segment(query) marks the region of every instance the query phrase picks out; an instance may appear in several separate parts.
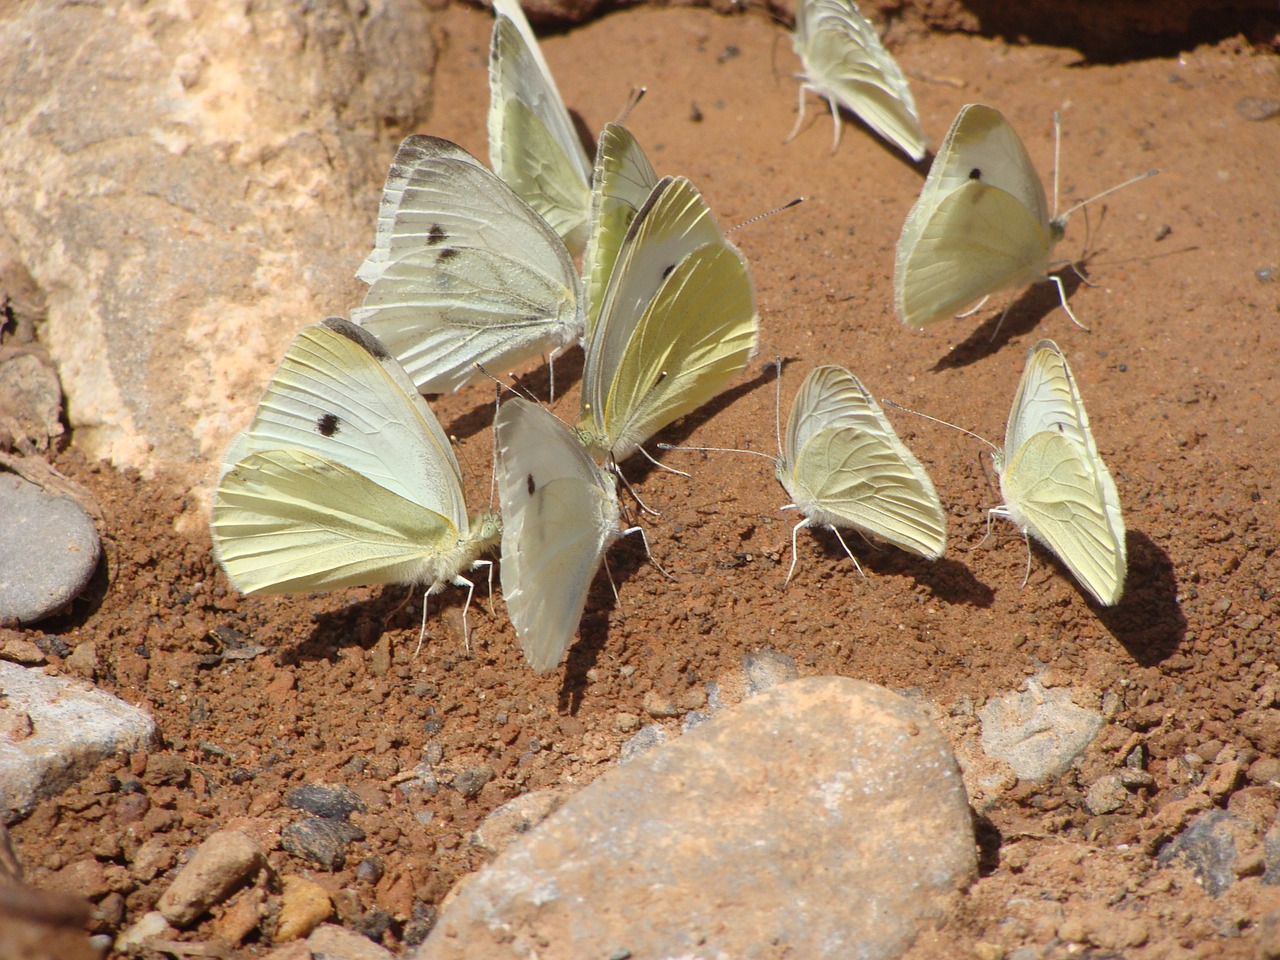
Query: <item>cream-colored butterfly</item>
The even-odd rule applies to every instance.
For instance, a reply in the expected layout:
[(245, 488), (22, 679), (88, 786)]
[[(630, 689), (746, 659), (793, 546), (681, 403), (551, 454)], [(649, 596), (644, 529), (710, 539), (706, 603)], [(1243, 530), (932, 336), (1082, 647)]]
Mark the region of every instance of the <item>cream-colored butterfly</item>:
[(461, 574), (483, 562), (480, 557), (499, 542), (500, 522), (487, 512), (469, 519), (464, 502), (461, 474), (448, 440), (429, 408), (394, 358), (370, 333), (338, 317), (304, 329), (295, 339), (266, 390), (250, 426), (232, 441), (214, 497), (211, 524), (214, 554), (233, 584), (244, 593), (289, 593), (369, 584), (428, 584), (428, 593), (438, 592), (447, 583), (472, 587)]
[(1012, 520), (1020, 530), (1046, 545), (1100, 604), (1110, 607), (1120, 601), (1127, 570), (1125, 531), (1117, 488), (1097, 450), (1081, 398), (1065, 357), (1055, 343), (1043, 339), (1030, 351), (1009, 418), (1004, 449), (997, 455), (996, 466), (1005, 503), (989, 512)]
[(587, 453), (571, 430), (544, 408), (517, 397), (503, 402), (494, 423), (499, 455), (498, 484), (503, 520), (501, 582), (510, 617), (528, 664), (537, 672), (554, 670), (576, 633), (592, 581), (608, 546), (621, 534), (614, 475), (602, 470)]
[(352, 312), (352, 319), (374, 333), (400, 362), (423, 394), (454, 390), (479, 375), (477, 364), (497, 372), (575, 342), (584, 330), (579, 275), (562, 241), (543, 219), (508, 186), (463, 149), (445, 139), (416, 135), (404, 139), (390, 168), (379, 213), (374, 248), (356, 275), (370, 284), (363, 305)]
[(927, 472), (896, 434), (874, 397), (853, 374), (840, 366), (828, 365), (815, 368), (800, 387), (791, 411), (775, 472), (803, 519), (793, 530), (790, 580), (796, 565), (796, 535), (801, 527), (820, 526), (832, 529), (857, 568), (857, 563), (839, 531), (848, 527), (880, 538), (927, 559), (939, 559), (946, 548), (946, 524), (943, 509)]
[(618, 465), (656, 432), (702, 405), (719, 391), (735, 373), (743, 369), (755, 350), (759, 326), (746, 259), (722, 234), (700, 193), (684, 177), (659, 180), (634, 218), (620, 246), (586, 351), (582, 390), (583, 412), (578, 428), (583, 441), (595, 453)]
[(918, 328), (953, 315), (993, 294), (1047, 279), (1056, 284), (1061, 304), (1073, 322), (1084, 328), (1069, 307), (1061, 278), (1050, 273), (1052, 248), (1062, 239), (1068, 214), (1090, 202), (1159, 171), (1149, 171), (1078, 204), (1061, 214), (1050, 217), (1043, 186), (1016, 131), (997, 110), (972, 103), (959, 111), (931, 168), (920, 196), (906, 218), (898, 244), (894, 273), (896, 310), (903, 323)]
[(793, 46), (803, 65), (797, 122), (787, 139), (793, 139), (803, 122), (805, 93), (810, 90), (829, 100), (834, 126), (833, 151), (838, 147), (841, 130), (838, 108), (842, 106), (861, 118), (873, 130), (918, 162), (926, 153), (926, 140), (911, 91), (898, 64), (884, 47), (873, 26), (863, 17), (851, 0), (799, 0)]
[(658, 181), (656, 174), (634, 136), (621, 123), (611, 122), (606, 125), (599, 139), (592, 181), (590, 232), (583, 260), (582, 272), (586, 338), (591, 338), (610, 276), (628, 230)]
[(490, 159), (493, 170), (549, 222), (575, 258), (581, 254), (586, 242), (590, 215), (592, 167), (531, 28), (517, 0), (494, 0), (495, 20), (491, 42), (489, 66), (490, 104), (488, 120)]

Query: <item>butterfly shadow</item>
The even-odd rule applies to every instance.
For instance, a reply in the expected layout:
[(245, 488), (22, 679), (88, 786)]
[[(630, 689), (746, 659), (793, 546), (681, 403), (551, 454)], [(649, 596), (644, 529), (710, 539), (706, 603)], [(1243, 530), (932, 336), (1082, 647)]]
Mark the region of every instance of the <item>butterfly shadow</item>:
[[(511, 385), (504, 379), (502, 383), (503, 393), (509, 390), (540, 404), (549, 405), (555, 398), (551, 396), (552, 378), (552, 364), (554, 364), (555, 397), (563, 396), (582, 379), (584, 355), (581, 349), (569, 349), (526, 373), (511, 377)], [(491, 394), (487, 401), (474, 405), (470, 410), (449, 421), (445, 434), (462, 441), (492, 426), (495, 407)]]
[[(990, 607), (994, 601), (994, 591), (975, 577), (967, 565), (944, 556), (935, 561), (918, 556), (889, 544), (879, 543), (864, 537), (853, 531), (843, 531), (841, 535), (867, 576), (907, 576), (928, 589), (934, 597), (948, 604), (982, 608)], [(818, 543), (829, 560), (849, 566), (849, 558), (839, 540), (829, 528), (813, 526), (807, 531)], [(849, 572), (857, 579), (857, 570)]]
[[(558, 694), (558, 709), (561, 714), (577, 715), (589, 683), (588, 672), (597, 665), (609, 639), (611, 613), (620, 607), (624, 612), (628, 601), (620, 590), (648, 560), (644, 545), (639, 536), (630, 535), (614, 543), (606, 555), (608, 573), (602, 568), (593, 581), (579, 626), (578, 638), (571, 645), (565, 662), (563, 679)], [(619, 595), (610, 587), (610, 575)]]
[[(1046, 316), (1061, 308), (1061, 298), (1057, 286), (1048, 281), (1040, 281), (1029, 286), (1004, 310), (997, 310), (966, 338), (935, 363), (930, 371), (935, 373), (950, 369), (963, 368), (997, 353), (1013, 339), (1022, 337), (1033, 331)], [(1088, 274), (1083, 261), (1054, 272), (1061, 278), (1067, 302), (1085, 281), (1081, 274)], [(1064, 312), (1064, 322), (1071, 322)]]
[(1093, 604), (1102, 623), (1140, 666), (1157, 666), (1178, 650), (1186, 635), (1187, 621), (1179, 603), (1179, 590), (1174, 565), (1166, 552), (1141, 531), (1129, 530), (1126, 535), (1128, 566), (1125, 589), (1119, 604), (1109, 608)]

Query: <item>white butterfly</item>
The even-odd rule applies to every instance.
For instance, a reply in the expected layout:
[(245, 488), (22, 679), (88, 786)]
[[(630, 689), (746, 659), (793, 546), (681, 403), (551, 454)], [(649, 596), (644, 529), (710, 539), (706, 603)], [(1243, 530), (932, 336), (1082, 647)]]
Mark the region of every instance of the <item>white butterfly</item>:
[(528, 664), (538, 673), (554, 669), (575, 635), (593, 578), (609, 545), (621, 534), (614, 476), (602, 470), (588, 455), (572, 431), (542, 407), (519, 398), (504, 401), (494, 422), (499, 456), (498, 486), (503, 519), (501, 582), (510, 617)]
[(1019, 289), (1046, 277), (1057, 284), (1063, 306), (1074, 322), (1060, 278), (1048, 274), (1052, 249), (1064, 234), (1066, 215), (1050, 218), (1043, 187), (1018, 135), (998, 110), (973, 103), (962, 108), (951, 127), (934, 162), (919, 197), (906, 219), (898, 244), (895, 268), (895, 294), (897, 313), (904, 324), (919, 327), (953, 315), (981, 299), (1004, 289)]
[(787, 140), (796, 136), (804, 117), (804, 94), (810, 90), (829, 100), (835, 129), (832, 150), (838, 146), (841, 130), (838, 109), (841, 105), (861, 118), (870, 127), (917, 162), (926, 154), (926, 142), (913, 97), (900, 67), (884, 47), (876, 31), (850, 0), (799, 0), (793, 46), (804, 67), (799, 95), (799, 117)]
[(1121, 598), (1127, 569), (1125, 531), (1117, 489), (1097, 449), (1074, 378), (1060, 349), (1051, 340), (1042, 340), (1030, 351), (1009, 418), (1004, 449), (995, 460), (1005, 504), (989, 512), (1006, 517), (1052, 550), (1086, 589), (1104, 606), (1114, 606)]
[(793, 528), (790, 580), (795, 567), (795, 535), (802, 526), (825, 526), (833, 530), (846, 548), (838, 528), (852, 528), (886, 540), (910, 552), (935, 560), (944, 554), (947, 525), (942, 507), (926, 470), (899, 439), (875, 399), (856, 377), (842, 367), (830, 365), (815, 368), (800, 387), (787, 422), (785, 446), (776, 462), (776, 475), (804, 519)]
[(414, 134), (403, 141), (390, 168), (379, 213), (374, 249), (356, 274), (370, 284), (363, 305), (352, 312), (352, 319), (379, 337), (424, 394), (456, 389), (478, 375), (477, 362), (495, 373), (574, 342), (584, 330), (578, 273), (562, 241), (543, 219), (508, 186), (463, 149), (446, 140)]
[(699, 191), (685, 179), (668, 177), (658, 182), (631, 223), (619, 250), (586, 351), (582, 388), (583, 412), (578, 428), (585, 444), (617, 465), (655, 433), (703, 404), (718, 392), (735, 373), (743, 369), (757, 347), (758, 321), (746, 259), (722, 234)]
[(499, 518), (486, 512), (468, 520), (459, 467), (444, 432), (404, 371), (372, 335), (343, 319), (332, 318), (303, 330), (291, 345), (263, 397), (251, 425), (231, 442), (214, 498), (211, 526), (215, 556), (233, 584), (244, 593), (286, 593), (368, 584), (425, 583), (434, 594), (447, 583), (472, 586), (463, 576), (500, 538)]
[(621, 123), (611, 122), (606, 125), (599, 139), (592, 181), (590, 232), (583, 260), (582, 274), (586, 337), (591, 338), (610, 276), (629, 227), (657, 184), (658, 178), (635, 138)]
[(490, 160), (493, 170), (550, 223), (575, 257), (581, 254), (586, 241), (589, 221), (592, 167), (531, 28), (517, 0), (493, 0), (496, 17), (492, 35), (489, 65), (490, 92), (489, 125)]

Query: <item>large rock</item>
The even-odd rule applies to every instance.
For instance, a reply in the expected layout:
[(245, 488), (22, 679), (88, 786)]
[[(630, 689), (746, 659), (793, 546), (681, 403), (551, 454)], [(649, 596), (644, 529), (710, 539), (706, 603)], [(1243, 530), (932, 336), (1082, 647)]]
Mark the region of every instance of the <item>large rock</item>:
[(105, 757), (146, 747), (155, 734), (154, 721), (145, 713), (104, 692), (81, 682), (45, 675), (42, 671), (0, 661), (0, 766), (0, 814), (7, 823), (28, 815), (38, 800), (52, 796), (86, 774)]
[(785, 683), (600, 777), (455, 892), (415, 960), (452, 958), (715, 957), (889, 958), (898, 956), (941, 911), (943, 899), (972, 879), (976, 866), (969, 808), (950, 747), (937, 728), (908, 701), (875, 685), (844, 678), (812, 678)]
[(346, 311), (363, 295), (352, 275), (372, 240), (379, 190), (395, 142), (426, 110), (434, 50), (429, 31), (431, 15), (419, 0), (222, 3), (215, 0), (174, 0), (152, 4), (68, 4), (46, 1), (4, 5), (0, 23), (0, 226), (11, 237), (0, 249), (16, 255), (47, 297), (48, 321), (41, 335), (59, 369), (80, 446), (89, 454), (144, 468), (215, 457), (235, 427), (243, 425), (286, 344), (301, 326)]

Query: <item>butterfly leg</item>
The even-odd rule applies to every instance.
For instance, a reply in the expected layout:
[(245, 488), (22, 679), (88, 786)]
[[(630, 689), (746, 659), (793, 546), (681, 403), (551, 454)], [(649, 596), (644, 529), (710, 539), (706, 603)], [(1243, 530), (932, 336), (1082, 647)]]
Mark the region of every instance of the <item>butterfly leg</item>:
[[(802, 82), (799, 88), (798, 99), (798, 115), (794, 126), (782, 143), (787, 143), (794, 139), (798, 133), (804, 120), (805, 112), (805, 101), (806, 93), (812, 89), (806, 82)], [(804, 81), (803, 75), (797, 75)]]
[(474, 595), (474, 582), (459, 575), (451, 581), (455, 586), (467, 588), (467, 597), (465, 602), (462, 616), (464, 639), (464, 647), (466, 654), (470, 656), (468, 612)]
[(428, 604), (431, 593), (429, 588), (424, 594), (423, 600), (422, 613), (420, 632), (417, 645), (414, 652), (413, 659), (416, 659), (421, 650), (425, 637), (426, 625), (428, 610)]
[(1024, 531), (1024, 541), (1026, 548), (1026, 567), (1023, 580), (1020, 588), (1025, 588), (1030, 576), (1032, 559), (1029, 537)]
[(1000, 330), (1007, 315), (1013, 304), (1012, 299), (1006, 306), (1002, 312), (995, 328), (988, 342), (994, 342)]
[(976, 313), (981, 310), (990, 298), (990, 293), (981, 299), (970, 309), (954, 316), (954, 319), (964, 319)]
[(667, 571), (653, 558), (645, 531), (639, 526), (633, 526), (621, 531), (621, 535), (626, 536), (635, 533), (639, 534), (646, 551), (647, 558), (652, 565), (666, 578), (674, 582), (678, 582), (676, 578)]
[(615, 474), (621, 479), (625, 488), (635, 501), (642, 511), (650, 514), (653, 516), (662, 516), (659, 512), (648, 507), (641, 499), (615, 464), (614, 469)]
[(829, 99), (828, 102), (830, 107), (834, 128), (833, 135), (832, 154), (836, 154), (841, 138), (842, 126), (839, 114), (839, 108), (834, 100)]
[(797, 561), (797, 537), (799, 529), (809, 526), (809, 521), (806, 517), (793, 527), (791, 542), (792, 560), (783, 588), (787, 587), (794, 573)]
[(837, 528), (833, 526), (827, 527), (833, 532), (860, 575), (865, 580), (865, 575), (853, 554)]
[(1089, 333), (1090, 328), (1079, 321), (1069, 306), (1067, 300), (1064, 286), (1060, 277), (1055, 274), (1052, 274), (1047, 278), (1057, 286), (1061, 304), (1068, 316), (1074, 324)]

